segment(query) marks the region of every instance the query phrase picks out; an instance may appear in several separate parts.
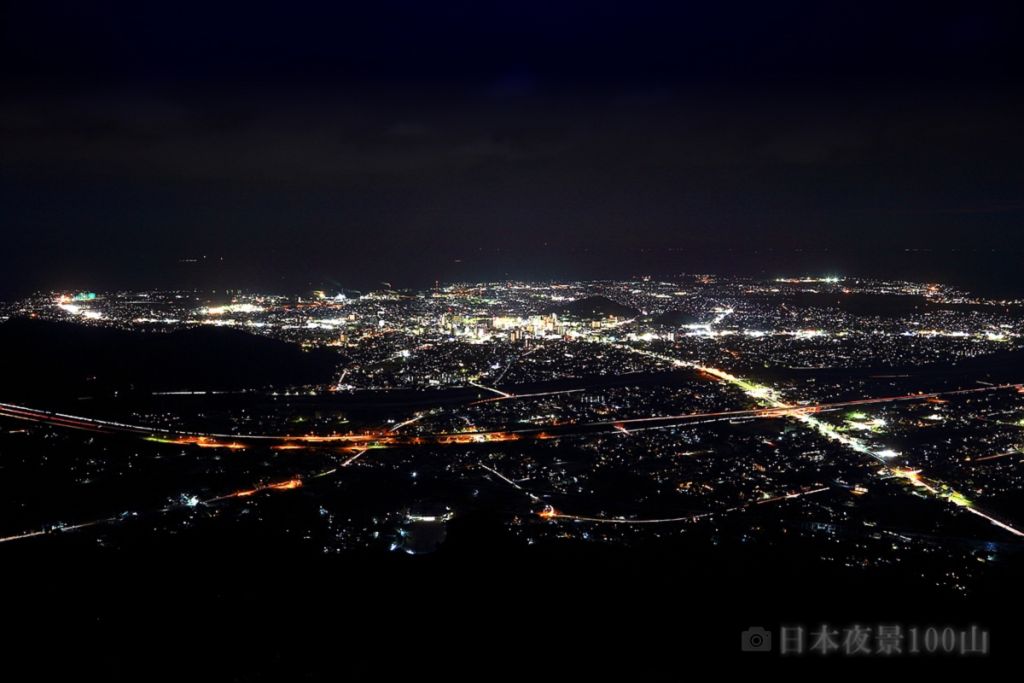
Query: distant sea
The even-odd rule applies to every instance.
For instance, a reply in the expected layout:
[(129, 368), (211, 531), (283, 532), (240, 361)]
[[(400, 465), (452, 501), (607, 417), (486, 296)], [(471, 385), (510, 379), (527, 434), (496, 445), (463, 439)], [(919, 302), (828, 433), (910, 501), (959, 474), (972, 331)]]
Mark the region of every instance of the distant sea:
[(739, 246), (716, 248), (659, 247), (641, 248), (550, 248), (542, 246), (512, 250), (468, 248), (464, 252), (360, 254), (311, 252), (303, 257), (278, 255), (215, 256), (197, 260), (146, 256), (133, 263), (112, 262), (17, 264), (0, 272), (0, 299), (8, 300), (40, 290), (87, 290), (175, 288), (208, 290), (241, 289), (283, 293), (303, 293), (317, 288), (331, 291), (429, 287), (437, 283), (493, 281), (511, 279), (538, 281), (643, 277), (668, 278), (685, 272), (765, 278), (826, 275), (938, 282), (954, 285), (980, 295), (998, 297), (1024, 297), (1023, 254), (1019, 251), (983, 249), (878, 249), (866, 244), (854, 249), (752, 249)]

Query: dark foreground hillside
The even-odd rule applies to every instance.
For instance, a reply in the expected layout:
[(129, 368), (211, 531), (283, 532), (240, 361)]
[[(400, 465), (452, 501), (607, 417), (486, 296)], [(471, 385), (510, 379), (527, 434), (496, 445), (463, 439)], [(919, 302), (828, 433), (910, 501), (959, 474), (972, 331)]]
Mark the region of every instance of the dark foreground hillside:
[[(345, 680), (412, 675), (410, 680), (489, 679), (498, 671), (532, 680), (588, 680), (601, 674), (629, 680), (687, 680), (687, 674), (711, 665), (721, 672), (782, 664), (838, 669), (869, 664), (900, 668), (978, 667), (1013, 658), (1021, 625), (998, 605), (1015, 605), (1022, 596), (1018, 586), (958, 597), (937, 591), (909, 592), (899, 573), (859, 574), (824, 564), (807, 554), (734, 547), (724, 553), (695, 549), (690, 553), (648, 547), (626, 548), (569, 543), (528, 547), (502, 542), (482, 528), (452, 530), (451, 542), (438, 554), (413, 557), (394, 552), (319, 556), (292, 544), (266, 543), (256, 534), (207, 545), (185, 537), (124, 552), (41, 542), (29, 563), (14, 555), (4, 558), (11, 593), (5, 613), (18, 627), (7, 664), (28, 666), (39, 675), (65, 668), (111, 680)], [(844, 657), (792, 657), (740, 651), (741, 631), (755, 625), (776, 631), (781, 624), (822, 625), (982, 626), (993, 634), (990, 656)]]
[(342, 358), (329, 350), (306, 352), (292, 344), (225, 328), (200, 327), (164, 333), (144, 333), (68, 323), (18, 318), (0, 324), (0, 352), (6, 360), (1, 399), (21, 397), (108, 396), (116, 392), (243, 389), (329, 382)]

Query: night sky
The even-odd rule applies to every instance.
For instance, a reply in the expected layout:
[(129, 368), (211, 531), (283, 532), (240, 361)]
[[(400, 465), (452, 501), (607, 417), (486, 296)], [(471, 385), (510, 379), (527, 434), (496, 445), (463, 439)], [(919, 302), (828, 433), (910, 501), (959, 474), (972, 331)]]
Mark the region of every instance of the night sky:
[(1013, 4), (811, 3), (476, 2), (268, 3), (59, 2), (5, 2), (0, 12), (0, 217), (3, 227), (0, 297), (43, 287), (238, 286), (287, 291), (319, 286), (419, 285), (458, 278), (609, 276), (719, 271), (774, 275), (804, 272), (932, 277), (982, 286), (1014, 286), (1024, 240), (1024, 122), (1022, 14)]

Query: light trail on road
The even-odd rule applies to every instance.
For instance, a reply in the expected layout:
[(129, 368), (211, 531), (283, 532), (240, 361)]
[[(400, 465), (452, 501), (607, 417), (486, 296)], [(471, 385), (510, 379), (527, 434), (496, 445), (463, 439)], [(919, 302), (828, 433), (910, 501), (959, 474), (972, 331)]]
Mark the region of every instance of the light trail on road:
[[(199, 500), (195, 499), (188, 503), (179, 503), (159, 508), (156, 513), (166, 513), (172, 510), (210, 504), (233, 499), (248, 498), (266, 492), (277, 492), (294, 490), (303, 487), (303, 480), (301, 476), (295, 475), (290, 478), (257, 485), (250, 488), (236, 490), (230, 493)], [(60, 524), (1, 537), (0, 543), (10, 542), (80, 530), (86, 528), (119, 522), (138, 515), (134, 513), (126, 512), (119, 515), (71, 524)], [(334, 472), (336, 468), (310, 476), (310, 478), (319, 478)]]
[(2, 537), (0, 537), (0, 543), (16, 541), (45, 535), (51, 532), (48, 530), (45, 529), (41, 530), (37, 530), (20, 533)]
[(1003, 458), (1008, 456), (1017, 455), (1024, 455), (1020, 449), (1014, 449), (1002, 453), (975, 458), (971, 458), (971, 462), (980, 462)]
[(554, 391), (518, 394), (510, 394), (503, 396), (499, 396), (492, 398), (483, 399), (469, 403), (470, 406), (494, 402), (550, 396), (583, 392), (586, 388), (578, 388), (580, 389), (558, 390)]
[(495, 388), (485, 386), (481, 384), (472, 381), (468, 381), (468, 385), (494, 393), (501, 397), (506, 398), (512, 398), (513, 394), (508, 393)]
[[(247, 498), (266, 492), (290, 491), (300, 488), (305, 484), (301, 475), (294, 475), (287, 479), (261, 484), (245, 489), (236, 490), (230, 493), (199, 500), (194, 498), (191, 503), (182, 503), (163, 507), (158, 510), (159, 514), (183, 507), (194, 507), (198, 505), (206, 505), (229, 500)], [(107, 517), (71, 525), (57, 525), (46, 528), (33, 530), (11, 535), (0, 537), (0, 543), (16, 541), (63, 532), (67, 532), (100, 525), (122, 521), (128, 513), (119, 516)], [(308, 479), (321, 479), (337, 473), (340, 469), (348, 467), (371, 448), (364, 447), (356, 450), (354, 454), (338, 466), (310, 475)]]
[(749, 508), (754, 505), (771, 504), (828, 491), (830, 487), (817, 487), (750, 502), (717, 512), (703, 512), (685, 516), (664, 518), (647, 518), (633, 519), (622, 517), (601, 517), (571, 514), (558, 511), (549, 505), (537, 513), (542, 519), (607, 524), (634, 525), (657, 524), (666, 524), (686, 522), (690, 522), (720, 514), (725, 514)]
[(256, 494), (266, 491), (284, 491), (293, 490), (299, 488), (303, 485), (303, 480), (297, 476), (285, 480), (259, 485), (249, 489), (243, 489), (227, 494), (203, 500), (201, 504), (207, 504), (233, 498), (241, 498), (250, 497)]
[(482, 463), (477, 463), (480, 467), (492, 473), (499, 478), (525, 494), (535, 501), (541, 500), (540, 497), (524, 488), (518, 483), (502, 474), (495, 469), (488, 466)]
[(425, 413), (420, 413), (412, 418), (408, 419), (393, 426), (389, 431), (393, 433), (420, 420), (424, 417)]
[[(362, 433), (317, 435), (208, 434), (134, 425), (55, 413), (26, 407), (0, 403), (0, 417), (44, 423), (59, 427), (114, 433), (134, 434), (152, 442), (179, 445), (194, 445), (201, 448), (244, 450), (247, 446), (246, 441), (281, 442), (274, 449), (287, 450), (319, 445), (342, 444), (362, 445), (369, 447), (469, 444), (509, 441), (530, 437), (545, 439), (580, 435), (574, 432), (550, 433), (554, 429), (579, 429), (588, 430), (606, 427), (613, 431), (627, 432), (626, 425), (661, 423), (666, 427), (688, 422), (709, 422), (734, 419), (776, 419), (786, 417), (805, 417), (809, 414), (867, 405), (935, 399), (942, 396), (962, 395), (1013, 389), (1020, 391), (1024, 385), (1008, 384), (933, 392), (848, 400), (838, 402), (803, 405), (788, 404), (771, 397), (771, 391), (712, 368), (699, 367), (700, 371), (738, 386), (758, 400), (772, 403), (768, 407), (659, 416), (631, 417), (582, 423), (571, 423), (507, 430), (482, 430), (459, 432), (444, 432), (405, 437), (395, 434), (401, 429), (421, 420), (425, 415), (417, 415), (386, 430), (374, 430)], [(856, 439), (845, 436), (852, 448)], [(529, 395), (509, 395), (509, 398), (521, 398)]]
[(343, 467), (349, 467), (352, 463), (358, 459), (370, 449), (367, 448), (363, 448), (356, 451), (357, 452), (349, 458), (344, 461), (340, 466)]
[[(689, 367), (717, 378), (741, 389), (750, 397), (771, 407), (788, 411), (798, 407), (776, 398), (776, 392), (771, 388), (734, 375), (724, 370), (678, 359), (654, 352), (616, 344), (616, 346), (666, 361), (680, 367)], [(915, 487), (965, 510), (1018, 537), (1024, 537), (1024, 532), (976, 508), (970, 500), (944, 483), (934, 486), (927, 483), (916, 470), (913, 476), (901, 476)], [(888, 456), (871, 448), (861, 439), (839, 432), (837, 428), (805, 412), (794, 412), (791, 416), (830, 440), (838, 442), (858, 452), (869, 456), (883, 464), (883, 472), (899, 473), (891, 467)], [(1021, 384), (1006, 385), (956, 390), (957, 394), (987, 390), (1012, 388), (1020, 392)], [(927, 394), (911, 394), (923, 398), (931, 398), (944, 394), (942, 392)]]
[[(937, 400), (940, 396), (962, 395), (1012, 389), (1024, 393), (1024, 384), (1009, 384), (861, 399), (810, 405), (795, 405), (779, 400), (774, 390), (719, 369), (624, 345), (613, 344), (629, 351), (699, 371), (739, 388), (747, 395), (766, 406), (753, 409), (628, 418), (557, 426), (561, 428), (590, 429), (607, 427), (629, 435), (627, 424), (666, 423), (655, 429), (683, 424), (742, 418), (759, 419), (793, 418), (824, 436), (879, 461), (886, 471), (907, 481), (915, 488), (951, 503), (1016, 536), (1024, 537), (1024, 532), (978, 509), (967, 498), (941, 483), (930, 484), (915, 470), (912, 475), (891, 467), (891, 454), (873, 450), (863, 440), (838, 431), (836, 427), (817, 418), (812, 414), (848, 407), (921, 400)], [(422, 419), (423, 413), (397, 424), (387, 431), (379, 430), (359, 434), (303, 435), (267, 435), (199, 434), (70, 415), (0, 402), (0, 416), (48, 424), (57, 427), (107, 433), (127, 433), (160, 443), (244, 451), (246, 441), (279, 442), (273, 448), (283, 450), (344, 442), (355, 453), (337, 467), (313, 476), (322, 477), (349, 466), (374, 447), (495, 443), (531, 437), (542, 440), (577, 435), (573, 433), (551, 434), (551, 425), (508, 431), (477, 431), (433, 434), (410, 437), (396, 436), (397, 431)], [(249, 496), (268, 490), (288, 490), (302, 486), (302, 478), (295, 477), (281, 482), (263, 485), (200, 501), (204, 503)], [(23, 539), (122, 519), (114, 517), (67, 527), (31, 531), (0, 538), (0, 542)], [(470, 382), (474, 386), (499, 394), (492, 401), (579, 392), (583, 389), (517, 395)], [(541, 499), (494, 469), (480, 463), (482, 467), (537, 501)], [(589, 521), (627, 524), (630, 520), (606, 518), (585, 518)], [(668, 518), (635, 523), (655, 523), (693, 519), (687, 518)], [(550, 518), (571, 520), (575, 517), (556, 512)], [(1013, 454), (1009, 452), (977, 459), (983, 461)], [(778, 497), (782, 501), (792, 495)]]

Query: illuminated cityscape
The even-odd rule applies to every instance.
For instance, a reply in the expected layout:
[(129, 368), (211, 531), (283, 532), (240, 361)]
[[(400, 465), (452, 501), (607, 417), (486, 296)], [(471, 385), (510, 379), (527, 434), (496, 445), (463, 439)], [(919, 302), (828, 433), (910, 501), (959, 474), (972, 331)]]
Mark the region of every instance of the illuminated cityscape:
[[(771, 577), (799, 565), (794, 581), (809, 594), (834, 582), (889, 586), (934, 604), (971, 606), (1019, 569), (1023, 527), (1024, 299), (988, 299), (941, 284), (826, 276), (763, 278), (684, 274), (673, 277), (599, 281), (458, 283), (419, 290), (313, 291), (299, 297), (238, 291), (43, 292), (5, 305), (0, 342), (20, 366), (9, 374), (1, 409), (4, 488), (0, 552), (12, 558), (34, 553), (129, 552), (154, 545), (197, 559), (224, 545), (246, 554), (263, 547), (294, 557), (378, 558), (441, 557), (454, 568), (480, 545), (534, 572), (537, 561), (563, 563), (596, 550), (646, 558), (668, 553), (721, 568), (772, 557)], [(679, 568), (714, 586), (705, 572)]]
[[(440, 546), (443, 526), (484, 507), (501, 515), (501, 533), (519, 542), (619, 544), (696, 537), (776, 545), (780, 531), (819, 549), (823, 559), (864, 573), (865, 568), (915, 561), (925, 581), (953, 592), (968, 593), (1024, 530), (1016, 466), (1023, 454), (1024, 386), (1018, 358), (1024, 347), (1024, 300), (990, 300), (938, 284), (828, 277), (759, 279), (685, 274), (668, 280), (461, 283), (426, 289), (279, 296), (244, 292), (46, 292), (6, 306), (6, 342), (46, 349), (48, 337), (70, 338), (62, 354), (84, 353), (71, 366), (67, 397), (36, 400), (32, 377), (1, 404), (7, 446), (19, 454), (4, 463), (15, 488), (7, 492), (2, 542), (128, 545), (136, 535), (208, 534), (246, 519), (265, 519), (265, 533), (295, 535), (296, 543), (325, 554), (372, 548), (418, 554)], [(117, 372), (89, 360), (89, 333), (116, 329), (140, 340), (157, 335), (188, 335), (208, 329), (242, 329), (318, 356), (321, 382), (266, 384), (256, 376), (233, 386), (212, 386), (198, 356), (190, 373), (118, 385)], [(375, 490), (374, 503), (351, 506), (345, 493), (354, 489)], [(286, 519), (276, 519), (277, 495), (298, 498)], [(433, 541), (418, 540), (425, 524)], [(109, 456), (129, 447), (127, 458)]]
[(662, 680), (820, 664), (825, 675), (880, 661), (925, 670), (1013, 662), (1024, 630), (1016, 608), (1024, 602), (1024, 87), (1024, 4), (986, 0), (934, 4), (630, 2), (159, 2), (35, 0), (0, 4), (0, 555), (3, 570), (3, 681), (353, 681), (385, 679)]

